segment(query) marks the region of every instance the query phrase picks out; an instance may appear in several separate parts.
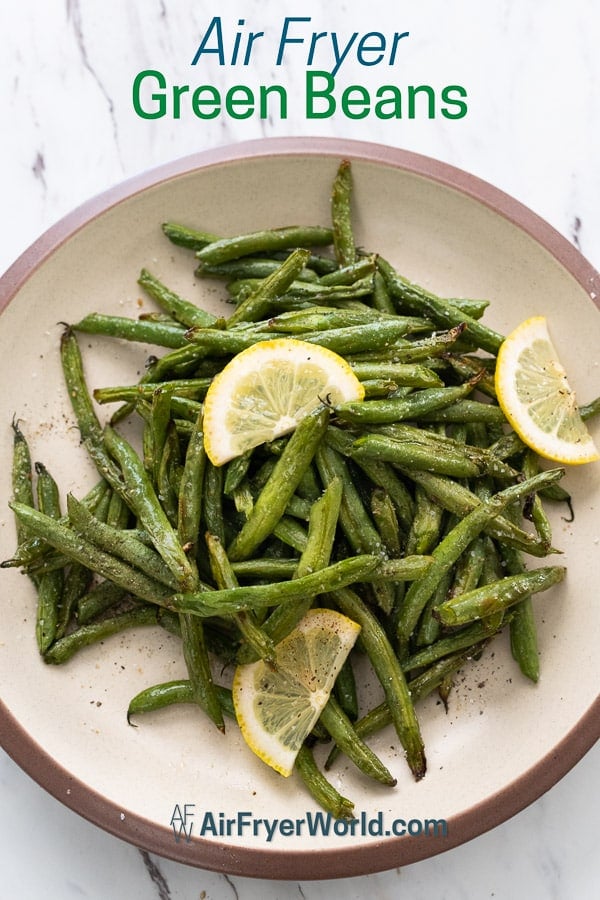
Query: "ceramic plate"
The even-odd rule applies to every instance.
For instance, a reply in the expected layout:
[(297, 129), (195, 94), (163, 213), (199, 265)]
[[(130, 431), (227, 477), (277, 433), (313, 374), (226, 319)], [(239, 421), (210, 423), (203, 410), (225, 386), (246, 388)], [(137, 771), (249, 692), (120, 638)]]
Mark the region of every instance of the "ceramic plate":
[[(3, 746), (24, 769), (59, 800), (104, 829), (140, 847), (188, 864), (243, 875), (279, 878), (319, 878), (357, 875), (406, 864), (451, 848), (500, 823), (541, 795), (574, 765), (599, 736), (598, 706), (600, 609), (593, 581), (598, 551), (599, 467), (592, 465), (569, 472), (567, 485), (574, 498), (575, 522), (554, 515), (555, 539), (569, 572), (564, 584), (536, 602), (543, 676), (536, 687), (519, 677), (503, 635), (476, 665), (464, 670), (452, 694), (448, 711), (433, 697), (420, 710), (429, 774), (418, 784), (411, 779), (392, 731), (382, 732), (372, 743), (399, 779), (395, 789), (373, 787), (340, 761), (330, 774), (335, 786), (354, 800), (360, 824), (311, 834), (315, 808), (299, 781), (275, 775), (249, 753), (233, 726), (223, 737), (193, 707), (171, 708), (128, 725), (125, 714), (129, 699), (147, 685), (184, 676), (177, 642), (159, 630), (140, 630), (87, 649), (62, 668), (42, 664), (34, 644), (35, 599), (29, 581), (13, 569), (1, 572), (0, 713)], [(410, 278), (443, 295), (488, 298), (491, 304), (485, 320), (504, 334), (528, 315), (546, 314), (558, 349), (582, 402), (599, 394), (600, 317), (595, 301), (599, 277), (577, 251), (535, 215), (488, 184), (433, 160), (374, 145), (330, 140), (281, 140), (240, 145), (188, 158), (135, 179), (86, 204), (46, 233), (5, 275), (1, 283), (0, 431), (2, 456), (1, 559), (14, 550), (14, 525), (6, 504), (10, 495), (11, 419), (17, 416), (32, 445), (33, 457), (49, 465), (63, 490), (82, 494), (95, 480), (85, 461), (62, 382), (58, 354), (61, 321), (74, 321), (91, 310), (135, 316), (148, 308), (135, 281), (145, 266), (172, 288), (216, 311), (223, 289), (194, 279), (191, 257), (164, 239), (159, 224), (169, 219), (223, 235), (291, 223), (329, 223), (329, 188), (340, 158), (353, 159), (358, 243), (382, 253)], [(135, 381), (150, 349), (92, 338), (82, 341), (88, 378), (92, 386)], [(425, 834), (424, 821), (446, 820), (446, 834)], [(268, 839), (274, 821), (292, 821)]]

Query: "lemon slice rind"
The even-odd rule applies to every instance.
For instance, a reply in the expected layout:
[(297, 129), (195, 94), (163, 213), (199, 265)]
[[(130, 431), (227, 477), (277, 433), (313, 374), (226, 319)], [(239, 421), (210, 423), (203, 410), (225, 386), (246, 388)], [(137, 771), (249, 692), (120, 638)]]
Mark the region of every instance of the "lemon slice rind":
[(346, 361), (333, 351), (315, 344), (290, 338), (261, 341), (238, 353), (213, 380), (205, 397), (203, 422), (205, 449), (213, 465), (221, 465), (248, 450), (292, 431), (299, 421), (322, 403), (334, 405), (349, 400), (361, 400), (364, 396), (364, 388)]
[(275, 667), (271, 666), (262, 660), (238, 666), (234, 674), (232, 692), (237, 721), (246, 744), (265, 763), (285, 777), (291, 774), (297, 754), (305, 739), (312, 729), (328, 699), (339, 671), (358, 637), (361, 626), (339, 612), (327, 609), (313, 609), (308, 612), (292, 632), (277, 645)]
[(508, 421), (525, 444), (546, 459), (563, 464), (578, 465), (600, 459), (600, 454), (578, 410), (575, 396), (548, 332), (547, 322), (545, 316), (535, 316), (527, 319), (505, 338), (498, 353), (495, 381), (498, 401)]

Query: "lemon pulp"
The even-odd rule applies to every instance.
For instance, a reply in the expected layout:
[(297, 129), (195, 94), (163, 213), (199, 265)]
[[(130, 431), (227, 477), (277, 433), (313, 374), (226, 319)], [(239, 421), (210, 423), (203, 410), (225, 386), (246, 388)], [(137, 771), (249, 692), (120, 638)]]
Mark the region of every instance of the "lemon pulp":
[(237, 718), (244, 740), (258, 757), (281, 774), (287, 776), (292, 772), (296, 756), (328, 700), (336, 678), (360, 631), (360, 626), (342, 614), (329, 609), (313, 609), (307, 613), (293, 631), (276, 646), (276, 663), (272, 666), (262, 660), (237, 667), (232, 686), (233, 700)]
[(540, 455), (554, 461), (569, 464), (580, 464), (600, 458), (592, 438), (579, 412), (575, 396), (549, 334), (545, 316), (536, 316), (526, 320), (507, 336), (499, 350), (495, 378), (498, 401), (509, 422), (525, 443)]
[(300, 420), (322, 403), (333, 405), (349, 400), (361, 400), (364, 396), (364, 388), (344, 359), (326, 348), (299, 340), (286, 338), (262, 341), (236, 355), (212, 381), (204, 401), (204, 437), (207, 454), (213, 464), (220, 465), (256, 446), (292, 431)]

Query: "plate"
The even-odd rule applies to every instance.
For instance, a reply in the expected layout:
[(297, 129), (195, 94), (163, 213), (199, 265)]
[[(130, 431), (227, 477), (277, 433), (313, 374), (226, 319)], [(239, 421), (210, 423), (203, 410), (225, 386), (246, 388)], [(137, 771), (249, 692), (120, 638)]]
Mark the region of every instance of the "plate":
[[(428, 755), (428, 775), (417, 784), (411, 778), (391, 731), (381, 732), (372, 743), (398, 777), (396, 789), (373, 787), (340, 762), (329, 775), (337, 788), (354, 800), (358, 818), (353, 826), (319, 820), (308, 796), (295, 778), (283, 779), (254, 759), (233, 727), (221, 736), (191, 707), (167, 709), (129, 726), (124, 715), (130, 698), (149, 684), (184, 676), (177, 642), (158, 630), (144, 629), (85, 650), (62, 668), (42, 664), (34, 646), (34, 595), (27, 579), (14, 570), (3, 570), (0, 657), (2, 745), (18, 764), (61, 802), (109, 832), (144, 849), (190, 865), (240, 875), (290, 879), (353, 876), (404, 865), (452, 848), (508, 819), (558, 781), (598, 739), (600, 662), (596, 647), (600, 616), (593, 579), (598, 550), (599, 468), (593, 464), (568, 473), (576, 514), (572, 524), (555, 515), (555, 539), (569, 572), (564, 584), (536, 602), (543, 675), (536, 687), (519, 676), (503, 636), (481, 660), (461, 674), (447, 711), (432, 697), (419, 711)], [(33, 457), (49, 465), (64, 492), (82, 493), (95, 479), (84, 460), (63, 386), (58, 356), (61, 321), (74, 321), (92, 310), (135, 316), (147, 308), (135, 280), (145, 266), (169, 286), (214, 311), (220, 308), (222, 289), (194, 279), (189, 253), (166, 242), (159, 225), (168, 219), (224, 235), (292, 223), (328, 224), (330, 185), (340, 158), (352, 159), (358, 242), (385, 255), (408, 277), (445, 296), (485, 297), (492, 302), (485, 320), (504, 334), (529, 315), (546, 314), (560, 355), (583, 402), (598, 394), (599, 276), (568, 242), (521, 204), (471, 175), (430, 159), (377, 145), (326, 139), (274, 139), (201, 153), (135, 178), (84, 205), (47, 232), (6, 273), (1, 282), (0, 423), (2, 458), (11, 459), (11, 418), (16, 414), (32, 445)], [(149, 349), (90, 337), (82, 343), (91, 385), (134, 381), (144, 365)], [(1, 558), (14, 551), (14, 525), (6, 504), (10, 495), (9, 465), (2, 471)]]

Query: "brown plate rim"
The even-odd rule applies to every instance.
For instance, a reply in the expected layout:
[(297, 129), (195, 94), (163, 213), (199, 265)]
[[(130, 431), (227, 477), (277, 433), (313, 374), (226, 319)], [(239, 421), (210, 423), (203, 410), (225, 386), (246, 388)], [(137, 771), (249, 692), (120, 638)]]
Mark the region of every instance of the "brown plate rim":
[[(600, 696), (570, 731), (550, 752), (503, 789), (449, 820), (447, 837), (408, 836), (329, 850), (267, 851), (260, 847), (239, 847), (198, 839), (176, 841), (172, 830), (126, 811), (72, 776), (28, 734), (0, 699), (0, 741), (5, 751), (36, 782), (59, 801), (105, 831), (144, 850), (187, 865), (233, 875), (284, 880), (309, 880), (360, 876), (416, 862), (453, 848), (508, 820), (537, 799), (560, 780), (600, 738)], [(513, 223), (546, 249), (579, 283), (600, 311), (600, 275), (574, 246), (542, 218), (514, 198), (480, 178), (436, 159), (385, 145), (345, 139), (304, 137), (300, 138), (268, 138), (214, 148), (161, 165), (130, 178), (87, 201), (56, 223), (28, 248), (0, 278), (0, 308), (1, 312), (40, 265), (74, 234), (109, 209), (151, 187), (199, 169), (265, 156), (328, 156), (388, 165), (442, 184), (463, 193)]]

